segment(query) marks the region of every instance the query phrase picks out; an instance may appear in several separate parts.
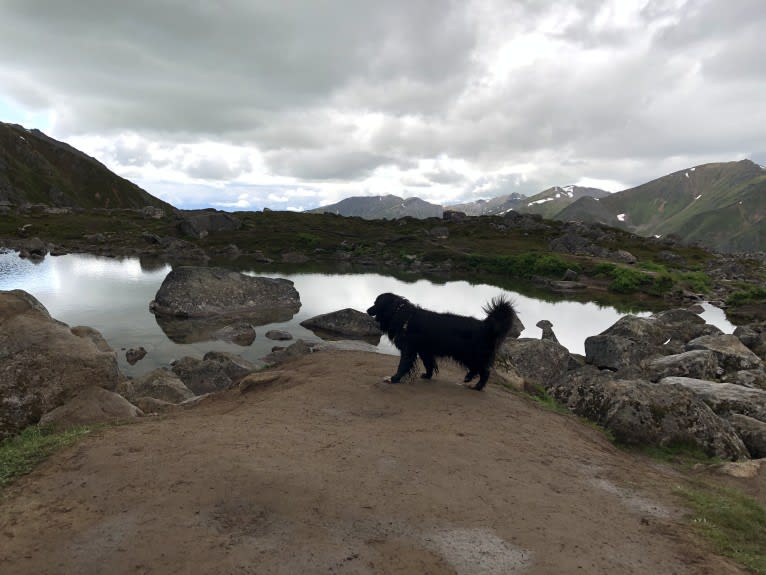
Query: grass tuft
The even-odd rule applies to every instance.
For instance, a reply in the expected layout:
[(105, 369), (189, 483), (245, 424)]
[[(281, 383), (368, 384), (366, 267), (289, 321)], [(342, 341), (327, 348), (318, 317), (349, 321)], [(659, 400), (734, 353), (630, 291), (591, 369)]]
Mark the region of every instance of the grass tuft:
[(19, 476), (29, 473), (34, 467), (56, 450), (74, 443), (79, 437), (90, 432), (91, 428), (83, 426), (75, 427), (63, 432), (54, 432), (50, 427), (32, 426), (22, 431), (19, 435), (5, 439), (0, 445), (0, 489), (8, 485)]
[(678, 488), (679, 493), (693, 511), (692, 524), (697, 531), (711, 542), (719, 553), (732, 559), (749, 569), (754, 573), (766, 575), (766, 509), (753, 498), (725, 487), (701, 484)]

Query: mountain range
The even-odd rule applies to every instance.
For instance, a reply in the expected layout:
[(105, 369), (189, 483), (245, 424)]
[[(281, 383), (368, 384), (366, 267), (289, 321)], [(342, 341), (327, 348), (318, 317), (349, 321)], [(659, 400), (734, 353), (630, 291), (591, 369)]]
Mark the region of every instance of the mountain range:
[(0, 201), (12, 204), (44, 204), (57, 207), (102, 208), (143, 208), (149, 206), (171, 210), (173, 206), (155, 197), (131, 182), (111, 172), (100, 162), (69, 145), (51, 138), (38, 130), (28, 130), (19, 125), (0, 122)]
[(603, 224), (624, 229), (643, 236), (676, 236), (685, 242), (696, 243), (722, 252), (766, 251), (766, 169), (750, 160), (705, 164), (675, 172), (630, 189), (613, 193), (598, 189), (571, 185), (551, 187), (533, 196), (525, 196), (515, 193), (489, 199), (441, 207), (415, 198), (404, 199), (394, 196), (352, 197), (335, 204), (313, 210), (363, 218), (440, 217), (441, 210), (460, 212), (470, 216), (502, 215), (511, 210), (523, 213), (535, 213), (549, 219)]
[(374, 196), (352, 197), (344, 199), (337, 203), (309, 210), (309, 213), (330, 213), (350, 217), (360, 217), (364, 219), (395, 219), (408, 216), (420, 219), (432, 217), (442, 217), (443, 209), (441, 205), (433, 204), (416, 197), (404, 199), (394, 195)]
[[(741, 161), (704, 164), (675, 172), (630, 189), (613, 193), (597, 189), (571, 185), (551, 187), (533, 196), (526, 196), (516, 193), (488, 199), (448, 206), (433, 204), (416, 197), (404, 199), (394, 195), (349, 198), (310, 211), (371, 219), (411, 217), (420, 218), (441, 217), (445, 211), (462, 212), (471, 216), (502, 215), (510, 210), (538, 214), (549, 219), (605, 224), (645, 236), (672, 236), (724, 252), (766, 251), (766, 168), (748, 160)], [(67, 144), (51, 138), (38, 130), (28, 130), (19, 125), (0, 122), (0, 204), (44, 204), (56, 207), (103, 208), (140, 208), (151, 206), (173, 211), (174, 207), (110, 171), (100, 162)]]

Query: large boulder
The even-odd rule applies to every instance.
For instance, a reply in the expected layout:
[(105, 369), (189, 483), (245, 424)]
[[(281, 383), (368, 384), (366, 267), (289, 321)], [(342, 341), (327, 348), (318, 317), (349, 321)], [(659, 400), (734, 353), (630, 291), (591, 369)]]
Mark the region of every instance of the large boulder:
[(324, 339), (338, 339), (342, 338), (357, 339), (362, 339), (371, 343), (377, 344), (382, 334), (376, 321), (366, 313), (349, 308), (315, 316), (300, 322), (301, 325), (311, 330)]
[(766, 391), (759, 389), (753, 389), (730, 383), (721, 383), (685, 377), (668, 377), (659, 381), (658, 386), (674, 386), (684, 388), (692, 392), (709, 406), (715, 413), (724, 416), (734, 413), (739, 413), (766, 422)]
[[(746, 387), (766, 389), (766, 369), (762, 368), (747, 370), (741, 370), (728, 373), (721, 379), (728, 383), (732, 383)], [(709, 378), (701, 378), (705, 380)]]
[(301, 306), (299, 295), (292, 282), (286, 279), (251, 276), (219, 268), (195, 267), (177, 267), (167, 275), (150, 306), (160, 327), (170, 339), (178, 343), (188, 343), (213, 339), (234, 332), (231, 326), (238, 322), (245, 322), (253, 326), (289, 321)]
[(741, 342), (762, 359), (766, 359), (766, 323), (759, 323), (745, 326), (739, 326), (734, 330), (733, 335), (737, 337)]
[(656, 382), (665, 377), (674, 376), (692, 377), (702, 379), (713, 379), (722, 375), (722, 371), (719, 367), (715, 353), (709, 350), (694, 350), (678, 354), (658, 357), (650, 360), (647, 365), (647, 371), (651, 380)]
[(750, 417), (740, 414), (732, 414), (730, 418), (730, 422), (747, 448), (752, 458), (766, 458), (766, 423)]
[(119, 394), (97, 387), (90, 387), (83, 390), (66, 403), (43, 415), (40, 421), (41, 425), (49, 425), (58, 430), (66, 429), (75, 426), (129, 420), (143, 415), (142, 411)]
[(639, 380), (618, 380), (607, 372), (600, 372), (591, 366), (569, 373), (565, 382), (548, 390), (552, 395), (576, 414), (595, 422), (611, 431), (619, 442), (630, 445), (647, 445), (660, 446), (689, 445), (697, 447), (708, 455), (734, 460), (746, 458), (748, 453), (744, 445), (729, 423), (719, 417), (701, 400), (690, 391), (676, 386), (662, 386)]
[(257, 277), (215, 267), (205, 267), (183, 266), (174, 269), (167, 275), (149, 306), (155, 315), (181, 318), (238, 317), (245, 316), (249, 319), (260, 318), (257, 325), (289, 320), (300, 307), (300, 297), (291, 280), (279, 278)]
[(736, 336), (727, 334), (719, 335), (707, 335), (696, 338), (688, 342), (686, 346), (687, 350), (711, 350), (716, 356), (719, 364), (724, 370), (729, 371), (747, 370), (761, 367), (761, 359), (743, 344)]
[(690, 310), (681, 308), (677, 309), (666, 310), (655, 314), (652, 317), (661, 327), (667, 339), (671, 340), (667, 344), (684, 344), (695, 338), (705, 335), (717, 335), (722, 333), (720, 329), (715, 326), (706, 323), (705, 320), (696, 313)]
[(558, 343), (548, 339), (537, 339), (525, 338), (517, 339), (507, 338), (497, 353), (496, 369), (502, 377), (508, 371), (514, 378), (517, 374), (524, 380), (524, 388), (533, 388), (538, 385), (546, 388), (560, 384), (568, 369), (570, 359), (570, 355), (567, 349)]
[(601, 369), (617, 370), (631, 368), (637, 368), (647, 359), (653, 356), (665, 355), (666, 351), (662, 346), (668, 339), (662, 326), (654, 319), (629, 315), (621, 318), (614, 324), (600, 334), (586, 338), (584, 345), (586, 354), (586, 361)]
[(86, 388), (94, 386), (114, 389), (122, 377), (119, 372), (116, 355), (112, 350), (102, 351), (86, 329), (83, 338), (75, 334), (67, 325), (52, 318), (44, 306), (30, 294), (20, 290), (0, 291), (0, 439), (15, 434), (28, 425), (37, 423), (42, 415), (65, 403)]

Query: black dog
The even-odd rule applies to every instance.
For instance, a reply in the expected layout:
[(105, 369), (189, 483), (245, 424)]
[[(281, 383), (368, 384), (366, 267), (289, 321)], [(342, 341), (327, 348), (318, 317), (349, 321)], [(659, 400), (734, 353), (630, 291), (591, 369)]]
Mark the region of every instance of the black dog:
[(512, 304), (503, 296), (495, 298), (483, 309), (488, 315), (483, 321), (472, 317), (430, 311), (416, 306), (403, 297), (387, 292), (377, 297), (373, 306), (366, 311), (375, 318), (381, 328), (401, 353), (398, 370), (390, 379), (391, 383), (396, 383), (414, 369), (416, 359), (419, 354), (426, 371), (420, 376), (429, 380), (438, 369), (436, 357), (449, 357), (468, 369), (464, 382), (469, 382), (479, 374), (479, 380), (473, 389), (482, 390), (486, 383), (498, 348), (511, 329), (515, 316)]

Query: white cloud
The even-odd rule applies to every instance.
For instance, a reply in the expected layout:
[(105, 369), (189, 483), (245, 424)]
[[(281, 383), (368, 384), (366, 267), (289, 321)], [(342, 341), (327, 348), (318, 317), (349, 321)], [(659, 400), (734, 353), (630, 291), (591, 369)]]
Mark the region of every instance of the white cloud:
[(765, 162), (766, 64), (760, 45), (766, 32), (766, 14), (760, 0), (551, 0), (547, 2), (488, 0), (434, 2), (325, 2), (248, 0), (180, 5), (169, 0), (146, 3), (81, 2), (68, 4), (5, 0), (0, 33), (0, 120), (30, 123), (98, 158), (113, 170), (179, 207), (214, 205), (233, 209), (310, 208), (352, 195), (391, 193), (445, 203), (515, 192), (533, 194), (551, 186), (574, 183), (618, 190), (697, 164), (750, 157)]

